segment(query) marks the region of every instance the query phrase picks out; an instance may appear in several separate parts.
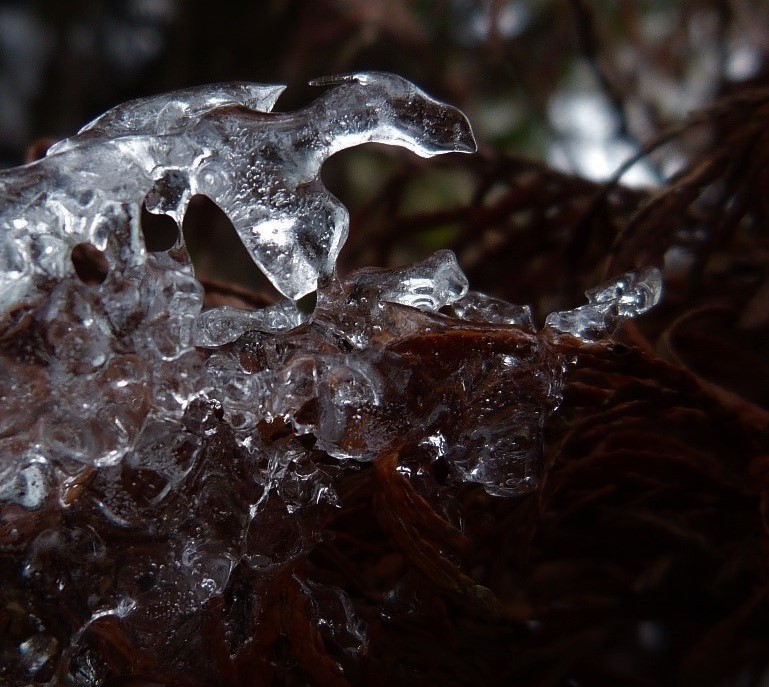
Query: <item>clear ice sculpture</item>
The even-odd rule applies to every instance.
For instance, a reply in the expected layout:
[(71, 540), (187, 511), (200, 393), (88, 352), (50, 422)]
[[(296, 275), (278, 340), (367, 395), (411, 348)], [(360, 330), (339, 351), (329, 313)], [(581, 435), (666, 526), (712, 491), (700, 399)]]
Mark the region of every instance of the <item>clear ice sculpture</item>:
[[(315, 81), (316, 85), (334, 85), (304, 110), (290, 113), (270, 113), (284, 86), (249, 84), (229, 84), (190, 89), (165, 96), (147, 98), (116, 107), (83, 128), (78, 134), (53, 146), (44, 159), (0, 176), (3, 205), (0, 221), (1, 316), (17, 305), (33, 301), (42, 284), (73, 272), (68, 253), (77, 243), (88, 243), (105, 252), (110, 267), (121, 269), (144, 261), (138, 218), (143, 201), (150, 213), (167, 214), (180, 224), (192, 194), (203, 194), (215, 202), (229, 218), (253, 259), (281, 293), (295, 300), (317, 289), (318, 280), (330, 275), (348, 232), (348, 211), (325, 188), (319, 178), (321, 165), (333, 153), (368, 141), (403, 146), (424, 157), (451, 152), (473, 152), (476, 146), (469, 122), (458, 109), (438, 102), (404, 79), (385, 73), (363, 73)], [(114, 244), (118, 224), (128, 234)]]
[[(192, 633), (208, 600), (223, 597), (235, 569), (244, 566), (269, 588), (271, 577), (308, 552), (319, 535), (319, 512), (338, 506), (335, 483), (346, 467), (400, 451), (398, 470), (425, 497), (440, 505), (448, 486), (473, 482), (494, 496), (513, 496), (535, 489), (542, 466), (543, 421), (560, 400), (566, 363), (557, 346), (562, 334), (588, 341), (606, 337), (624, 318), (639, 315), (657, 303), (662, 289), (658, 270), (643, 270), (589, 292), (587, 306), (550, 315), (538, 332), (529, 309), (472, 290), (451, 251), (441, 251), (414, 265), (389, 270), (365, 269), (339, 280), (333, 270), (348, 231), (348, 211), (323, 187), (318, 174), (325, 159), (339, 150), (371, 141), (404, 147), (421, 156), (476, 150), (471, 127), (461, 111), (436, 101), (400, 76), (363, 73), (314, 81), (330, 88), (304, 110), (288, 113), (271, 112), (283, 86), (236, 83), (190, 89), (120, 105), (50, 149), (45, 159), (0, 174), (0, 551), (6, 556), (0, 586), (6, 599), (22, 599), (18, 641), (2, 637), (0, 684), (100, 684), (106, 667), (90, 640), (114, 618), (129, 645), (158, 647), (158, 670), (180, 655), (187, 656), (176, 677), (216, 681), (204, 673), (207, 638)], [(182, 234), (167, 251), (147, 252), (139, 223), (141, 210), (169, 215), (180, 225), (191, 196), (205, 194), (225, 212), (255, 262), (286, 298), (262, 310), (203, 309), (203, 288), (196, 279)], [(365, 651), (365, 631), (344, 591), (306, 583), (319, 611), (345, 620), (334, 639), (350, 657)], [(79, 249), (100, 257), (106, 268), (97, 280), (82, 279), (72, 259)], [(297, 307), (296, 300), (317, 289), (317, 306), (311, 315)], [(438, 483), (432, 465), (445, 465), (446, 483)]]

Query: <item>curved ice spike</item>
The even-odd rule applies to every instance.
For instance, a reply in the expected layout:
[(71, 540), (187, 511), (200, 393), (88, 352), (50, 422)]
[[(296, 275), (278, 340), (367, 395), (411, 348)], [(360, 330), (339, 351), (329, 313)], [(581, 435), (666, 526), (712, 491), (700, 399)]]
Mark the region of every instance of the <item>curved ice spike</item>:
[(230, 158), (214, 154), (215, 164), (202, 163), (193, 180), (193, 191), (205, 194), (217, 203), (229, 217), (255, 262), (283, 294), (295, 300), (317, 289), (318, 280), (331, 274), (348, 232), (349, 216), (345, 207), (325, 189), (319, 177), (322, 164), (332, 153), (367, 142), (402, 146), (423, 157), (452, 152), (473, 152), (476, 147), (470, 123), (458, 109), (438, 102), (401, 77), (382, 73), (364, 73), (331, 79), (337, 84), (305, 109), (295, 113), (259, 115), (239, 110), (219, 112), (205, 119), (217, 130), (216, 137), (238, 148), (238, 155)]
[(178, 90), (171, 93), (139, 98), (114, 107), (82, 127), (76, 135), (54, 144), (49, 150), (48, 154), (55, 154), (95, 139), (108, 139), (126, 135), (135, 136), (143, 133), (153, 135), (167, 135), (179, 131), (192, 120), (217, 107), (240, 105), (249, 109), (261, 112), (270, 112), (286, 87), (282, 85), (269, 85), (244, 82), (228, 82)]
[(662, 276), (660, 270), (654, 267), (648, 267), (622, 275), (620, 278), (585, 292), (589, 303), (569, 311), (554, 312), (547, 316), (545, 326), (558, 332), (572, 335), (585, 341), (596, 341), (611, 335), (624, 319), (635, 317), (646, 312), (659, 303), (662, 293)]
[[(402, 77), (385, 72), (363, 72), (352, 74), (324, 77), (309, 81), (314, 86), (338, 85), (318, 102), (331, 116), (337, 135), (332, 145), (334, 151), (368, 141), (402, 146), (423, 157), (427, 157), (452, 152), (473, 153), (478, 148), (469, 122), (464, 114), (456, 108), (439, 102)], [(347, 108), (352, 104), (354, 108), (350, 113)]]
[[(192, 195), (206, 194), (231, 220), (252, 258), (282, 294), (296, 300), (316, 289), (320, 280), (331, 275), (348, 231), (348, 210), (324, 188), (319, 176), (322, 164), (334, 152), (369, 141), (401, 146), (423, 156), (476, 150), (469, 120), (456, 108), (440, 103), (400, 76), (373, 72), (332, 78), (325, 83), (334, 85), (307, 107), (295, 113), (269, 112), (284, 86), (240, 83), (207, 86), (136, 100), (114, 108), (84, 127), (79, 134), (52, 147), (45, 158), (29, 165), (0, 173), (0, 234), (0, 316), (36, 301), (51, 280), (75, 276), (70, 253), (81, 243), (101, 250), (109, 270), (105, 284), (112, 284), (112, 275), (144, 265), (148, 260), (139, 223), (143, 203), (149, 212), (169, 214), (180, 226)], [(181, 256), (184, 238), (179, 237), (175, 251)]]

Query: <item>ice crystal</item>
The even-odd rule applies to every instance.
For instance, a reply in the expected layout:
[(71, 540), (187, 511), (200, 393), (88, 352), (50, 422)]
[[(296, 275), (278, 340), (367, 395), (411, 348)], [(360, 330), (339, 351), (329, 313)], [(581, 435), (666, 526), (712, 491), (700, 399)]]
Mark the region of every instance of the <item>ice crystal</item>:
[(603, 285), (587, 291), (588, 304), (571, 310), (551, 313), (546, 317), (546, 326), (558, 332), (569, 334), (586, 341), (598, 340), (612, 334), (623, 319), (635, 317), (647, 311), (659, 303), (662, 295), (662, 273), (656, 268), (645, 268), (622, 276)]
[[(211, 684), (219, 679), (203, 617), (220, 616), (218, 632), (234, 665), (270, 633), (254, 630), (277, 616), (266, 611), (271, 584), (293, 584), (340, 664), (360, 659), (366, 651), (366, 628), (343, 590), (284, 574), (317, 542), (325, 515), (340, 505), (338, 486), (352, 468), (396, 454), (399, 470), (422, 496), (439, 504), (451, 488), (470, 481), (501, 497), (534, 489), (541, 471), (541, 431), (546, 416), (559, 402), (564, 366), (552, 332), (596, 337), (659, 300), (658, 274), (646, 271), (589, 294), (589, 306), (549, 316), (546, 329), (537, 333), (529, 310), (470, 290), (453, 254), (442, 250), (420, 263), (392, 270), (362, 270), (340, 280), (333, 270), (348, 229), (347, 211), (319, 182), (319, 169), (329, 154), (370, 140), (402, 146), (424, 156), (476, 148), (470, 127), (462, 112), (434, 100), (404, 79), (388, 74), (368, 73), (317, 81), (330, 88), (303, 111), (272, 113), (282, 86), (231, 84), (192, 89), (120, 105), (52, 148), (44, 160), (0, 174), (0, 524), (1, 573), (0, 610), (7, 632), (0, 637), (0, 682), (16, 686), (32, 682), (99, 687), (109, 677), (140, 674), (170, 683)], [(180, 222), (194, 194), (205, 194), (226, 212), (255, 262), (287, 298), (260, 310), (202, 309), (204, 290), (195, 277), (182, 234), (168, 251), (147, 252), (138, 222), (142, 207)], [(317, 308), (309, 315), (294, 301), (317, 288)], [(152, 657), (127, 657), (125, 647), (154, 647)]]

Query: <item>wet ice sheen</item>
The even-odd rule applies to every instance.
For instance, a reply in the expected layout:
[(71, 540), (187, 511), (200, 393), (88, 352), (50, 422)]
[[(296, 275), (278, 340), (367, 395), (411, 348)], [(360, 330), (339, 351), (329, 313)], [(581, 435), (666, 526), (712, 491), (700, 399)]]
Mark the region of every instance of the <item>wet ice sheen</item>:
[[(338, 150), (369, 141), (398, 145), (423, 156), (475, 150), (471, 127), (461, 111), (436, 101), (402, 78), (377, 72), (318, 80), (327, 90), (304, 110), (288, 113), (271, 112), (283, 86), (234, 83), (190, 89), (120, 105), (55, 146), (42, 161), (0, 173), (0, 547), (20, 574), (1, 580), (6, 600), (27, 614), (1, 644), (0, 684), (52, 681), (99, 687), (107, 673), (88, 629), (109, 617), (118, 618), (126, 641), (194, 659), (196, 635), (174, 629), (228, 589), (234, 571), (244, 567), (268, 580), (310, 549), (318, 536), (319, 515), (339, 506), (336, 485), (347, 469), (396, 450), (402, 453), (398, 469), (426, 498), (440, 501), (448, 488), (472, 481), (498, 497), (520, 494), (536, 487), (541, 468), (541, 432), (544, 420), (560, 399), (564, 364), (555, 344), (562, 333), (588, 340), (607, 336), (623, 318), (641, 314), (660, 300), (660, 272), (645, 269), (588, 293), (588, 305), (548, 316), (546, 328), (537, 333), (530, 310), (472, 290), (451, 251), (438, 251), (424, 261), (396, 269), (365, 269), (339, 280), (333, 268), (348, 231), (348, 211), (318, 180), (323, 160)], [(142, 204), (181, 223), (191, 196), (204, 193), (225, 211), (255, 262), (287, 298), (261, 310), (203, 309), (203, 296), (180, 231), (176, 245), (164, 252), (146, 252), (139, 224)], [(366, 631), (347, 595), (336, 588), (300, 581), (326, 640), (351, 657), (366, 649)], [(81, 279), (70, 256), (80, 243), (102, 253), (108, 267), (103, 279)], [(297, 306), (296, 300), (317, 289), (317, 306), (311, 315)], [(67, 622), (56, 610), (66, 598)], [(57, 618), (50, 629), (40, 618)]]

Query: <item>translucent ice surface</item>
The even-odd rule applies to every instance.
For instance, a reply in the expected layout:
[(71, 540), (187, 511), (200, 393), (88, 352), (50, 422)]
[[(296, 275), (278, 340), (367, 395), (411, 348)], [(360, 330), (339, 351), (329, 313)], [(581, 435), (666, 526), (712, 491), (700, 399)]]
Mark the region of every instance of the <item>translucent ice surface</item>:
[(546, 317), (546, 326), (558, 332), (569, 334), (586, 341), (593, 341), (610, 336), (623, 320), (641, 315), (659, 303), (662, 295), (662, 275), (658, 268), (647, 268), (625, 274), (620, 278), (585, 292), (589, 303), (569, 311), (553, 312)]
[[(316, 545), (342, 498), (347, 479), (396, 456), (398, 473), (421, 498), (445, 505), (454, 489), (467, 483), (501, 498), (535, 489), (542, 470), (542, 428), (560, 399), (565, 367), (553, 330), (586, 338), (604, 335), (623, 318), (642, 313), (659, 299), (659, 273), (643, 271), (589, 293), (590, 305), (549, 317), (548, 327), (537, 333), (528, 309), (473, 291), (452, 252), (443, 250), (405, 268), (361, 270), (340, 280), (334, 266), (348, 230), (348, 213), (318, 179), (322, 162), (337, 150), (369, 141), (401, 145), (422, 156), (475, 150), (472, 132), (462, 112), (434, 100), (399, 76), (371, 73), (320, 80), (329, 89), (305, 109), (290, 113), (270, 112), (283, 87), (236, 83), (192, 89), (120, 105), (53, 147), (44, 160), (0, 174), (0, 616), (0, 685), (38, 684), (99, 687), (139, 676), (156, 684), (210, 685), (244, 668), (243, 684), (281, 669), (281, 636), (307, 637), (332, 653), (327, 674), (339, 675), (366, 655), (368, 631), (347, 591), (302, 576), (300, 563)], [(255, 262), (286, 297), (257, 311), (223, 307), (203, 311), (204, 289), (196, 278), (182, 234), (168, 251), (147, 252), (139, 225), (142, 206), (180, 222), (194, 194), (208, 195), (227, 214)], [(295, 301), (317, 288), (317, 305), (312, 313)], [(249, 661), (266, 664), (250, 672)]]

